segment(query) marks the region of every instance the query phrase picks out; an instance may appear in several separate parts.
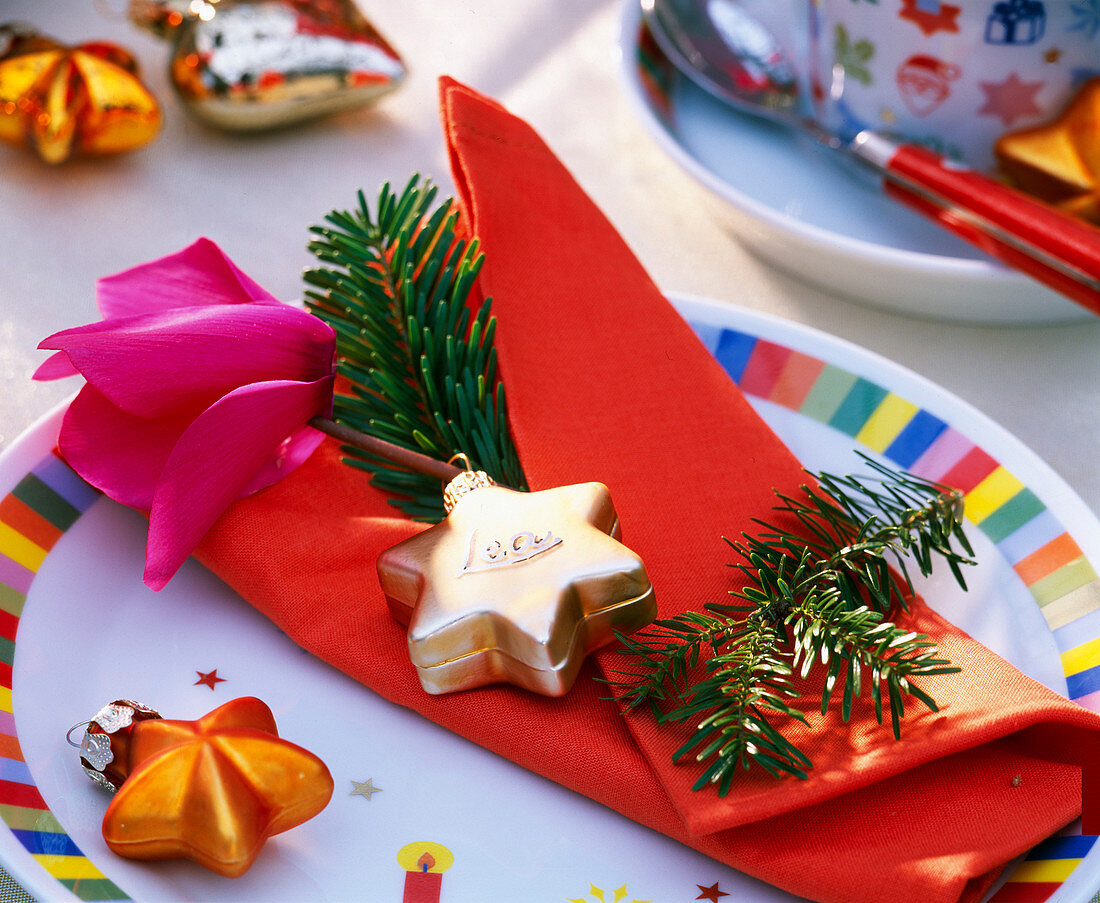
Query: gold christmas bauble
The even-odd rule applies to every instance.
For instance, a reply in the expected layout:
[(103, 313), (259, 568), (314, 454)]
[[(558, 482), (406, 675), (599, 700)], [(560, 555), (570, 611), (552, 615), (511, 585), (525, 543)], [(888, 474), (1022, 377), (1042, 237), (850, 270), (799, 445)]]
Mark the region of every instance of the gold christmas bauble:
[(527, 493), (471, 481), (464, 473), (448, 487), (452, 510), (442, 522), (384, 552), (377, 564), (381, 585), (395, 619), (408, 626), (408, 650), (424, 690), (436, 695), (505, 681), (547, 696), (562, 696), (572, 685), (587, 653), (613, 640), (615, 632), (629, 633), (651, 622), (656, 614), (653, 589), (640, 558), (618, 541), (619, 523), (607, 487), (595, 482)]
[(367, 104), (399, 86), (407, 73), (402, 59), (349, 0), (130, 0), (130, 19), (172, 43), (170, 73), (174, 86), (190, 112), (218, 129), (252, 131), (282, 127)]

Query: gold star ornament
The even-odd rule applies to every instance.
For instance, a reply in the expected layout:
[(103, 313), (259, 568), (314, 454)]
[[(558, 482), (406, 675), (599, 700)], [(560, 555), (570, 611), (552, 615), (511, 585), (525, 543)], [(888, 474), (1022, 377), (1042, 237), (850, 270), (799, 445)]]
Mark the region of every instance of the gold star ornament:
[(160, 128), (161, 115), (158, 103), (139, 78), (137, 64), (128, 51), (118, 46), (94, 41), (71, 48), (19, 26), (0, 26), (0, 139), (14, 144), (29, 144), (46, 163), (61, 163), (76, 153), (99, 155), (128, 151), (150, 142)]
[(1100, 224), (1100, 78), (1094, 78), (1085, 84), (1075, 98), (1060, 116), (1048, 124), (1004, 134), (997, 142), (994, 151), (1001, 168), (1017, 187), (1068, 213)]
[(455, 478), (444, 493), (448, 515), (442, 522), (382, 553), (377, 563), (380, 582), (393, 616), (408, 627), (408, 650), (422, 685), (428, 693), (438, 694), (505, 682), (548, 696), (561, 696), (571, 688), (586, 654), (614, 639), (615, 632), (629, 633), (650, 623), (656, 615), (653, 589), (640, 558), (619, 542), (619, 522), (607, 488), (599, 483), (576, 484), (527, 494), (496, 486), (483, 472), (467, 472)]

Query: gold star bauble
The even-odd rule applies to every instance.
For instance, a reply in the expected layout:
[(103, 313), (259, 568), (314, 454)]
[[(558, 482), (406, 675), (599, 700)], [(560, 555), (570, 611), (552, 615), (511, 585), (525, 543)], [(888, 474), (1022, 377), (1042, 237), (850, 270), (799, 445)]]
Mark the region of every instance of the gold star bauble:
[(1075, 98), (1060, 116), (1048, 124), (1005, 134), (997, 142), (994, 149), (1001, 168), (1019, 188), (1066, 212), (1100, 224), (1100, 78), (1094, 78), (1085, 84)]
[(595, 482), (526, 493), (495, 486), (481, 472), (461, 474), (445, 493), (450, 513), (442, 522), (384, 552), (378, 559), (379, 578), (394, 618), (408, 626), (408, 651), (425, 691), (437, 694), (506, 682), (549, 696), (562, 696), (572, 685), (586, 654), (612, 640), (616, 631), (627, 634), (651, 622), (656, 614), (653, 590), (640, 557), (617, 541), (620, 526), (607, 487)]
[(29, 146), (47, 163), (60, 163), (77, 153), (101, 155), (128, 151), (150, 142), (160, 128), (161, 115), (158, 103), (139, 78), (137, 64), (126, 49), (97, 41), (69, 47), (20, 26), (0, 26), (0, 140)]

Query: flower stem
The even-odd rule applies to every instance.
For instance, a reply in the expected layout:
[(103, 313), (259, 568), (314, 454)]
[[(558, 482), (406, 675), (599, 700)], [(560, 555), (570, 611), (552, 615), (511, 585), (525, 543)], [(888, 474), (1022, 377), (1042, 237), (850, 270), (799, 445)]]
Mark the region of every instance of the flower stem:
[(310, 426), (335, 438), (341, 442), (355, 447), (411, 470), (437, 478), (444, 482), (448, 482), (464, 470), (453, 465), (368, 435), (326, 418), (315, 416), (309, 422)]

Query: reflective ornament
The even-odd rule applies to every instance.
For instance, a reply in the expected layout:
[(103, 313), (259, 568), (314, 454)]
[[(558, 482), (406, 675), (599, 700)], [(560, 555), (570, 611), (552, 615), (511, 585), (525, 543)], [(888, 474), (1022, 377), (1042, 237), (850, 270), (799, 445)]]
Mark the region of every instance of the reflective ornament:
[(640, 557), (617, 541), (620, 526), (606, 486), (596, 482), (525, 493), (496, 486), (482, 471), (458, 475), (444, 492), (448, 515), (443, 521), (383, 552), (377, 563), (380, 582), (393, 616), (408, 627), (408, 649), (424, 690), (435, 695), (504, 681), (547, 696), (560, 696), (570, 690), (586, 654), (614, 639), (614, 632), (629, 633), (651, 622), (657, 613), (653, 590)]
[(113, 793), (121, 785), (130, 771), (130, 736), (136, 723), (161, 717), (158, 712), (131, 700), (115, 700), (102, 708), (87, 724), (79, 747), (81, 764), (86, 774), (96, 783)]
[(370, 103), (399, 85), (407, 72), (401, 59), (350, 0), (130, 0), (129, 18), (173, 43), (170, 77), (189, 110), (207, 123), (228, 130), (250, 131), (280, 127)]
[(1058, 118), (1048, 124), (1006, 134), (996, 142), (995, 153), (1001, 168), (1019, 188), (1066, 212), (1100, 224), (1100, 78), (1094, 78), (1085, 84), (1075, 98)]
[(87, 43), (70, 48), (22, 26), (0, 25), (0, 139), (15, 144), (29, 144), (45, 162), (57, 164), (77, 153), (99, 155), (128, 151), (148, 143), (158, 132), (162, 116), (156, 100), (140, 80), (136, 62), (124, 48), (104, 43)]
[(146, 720), (134, 723), (129, 736), (129, 774), (108, 807), (103, 822), (103, 837), (112, 851), (126, 858), (148, 860), (186, 858), (226, 877), (238, 877), (251, 866), (267, 838), (297, 826), (320, 812), (328, 804), (334, 785), (326, 765), (312, 753), (279, 738), (271, 710), (259, 699), (244, 697), (230, 701), (196, 721)]

